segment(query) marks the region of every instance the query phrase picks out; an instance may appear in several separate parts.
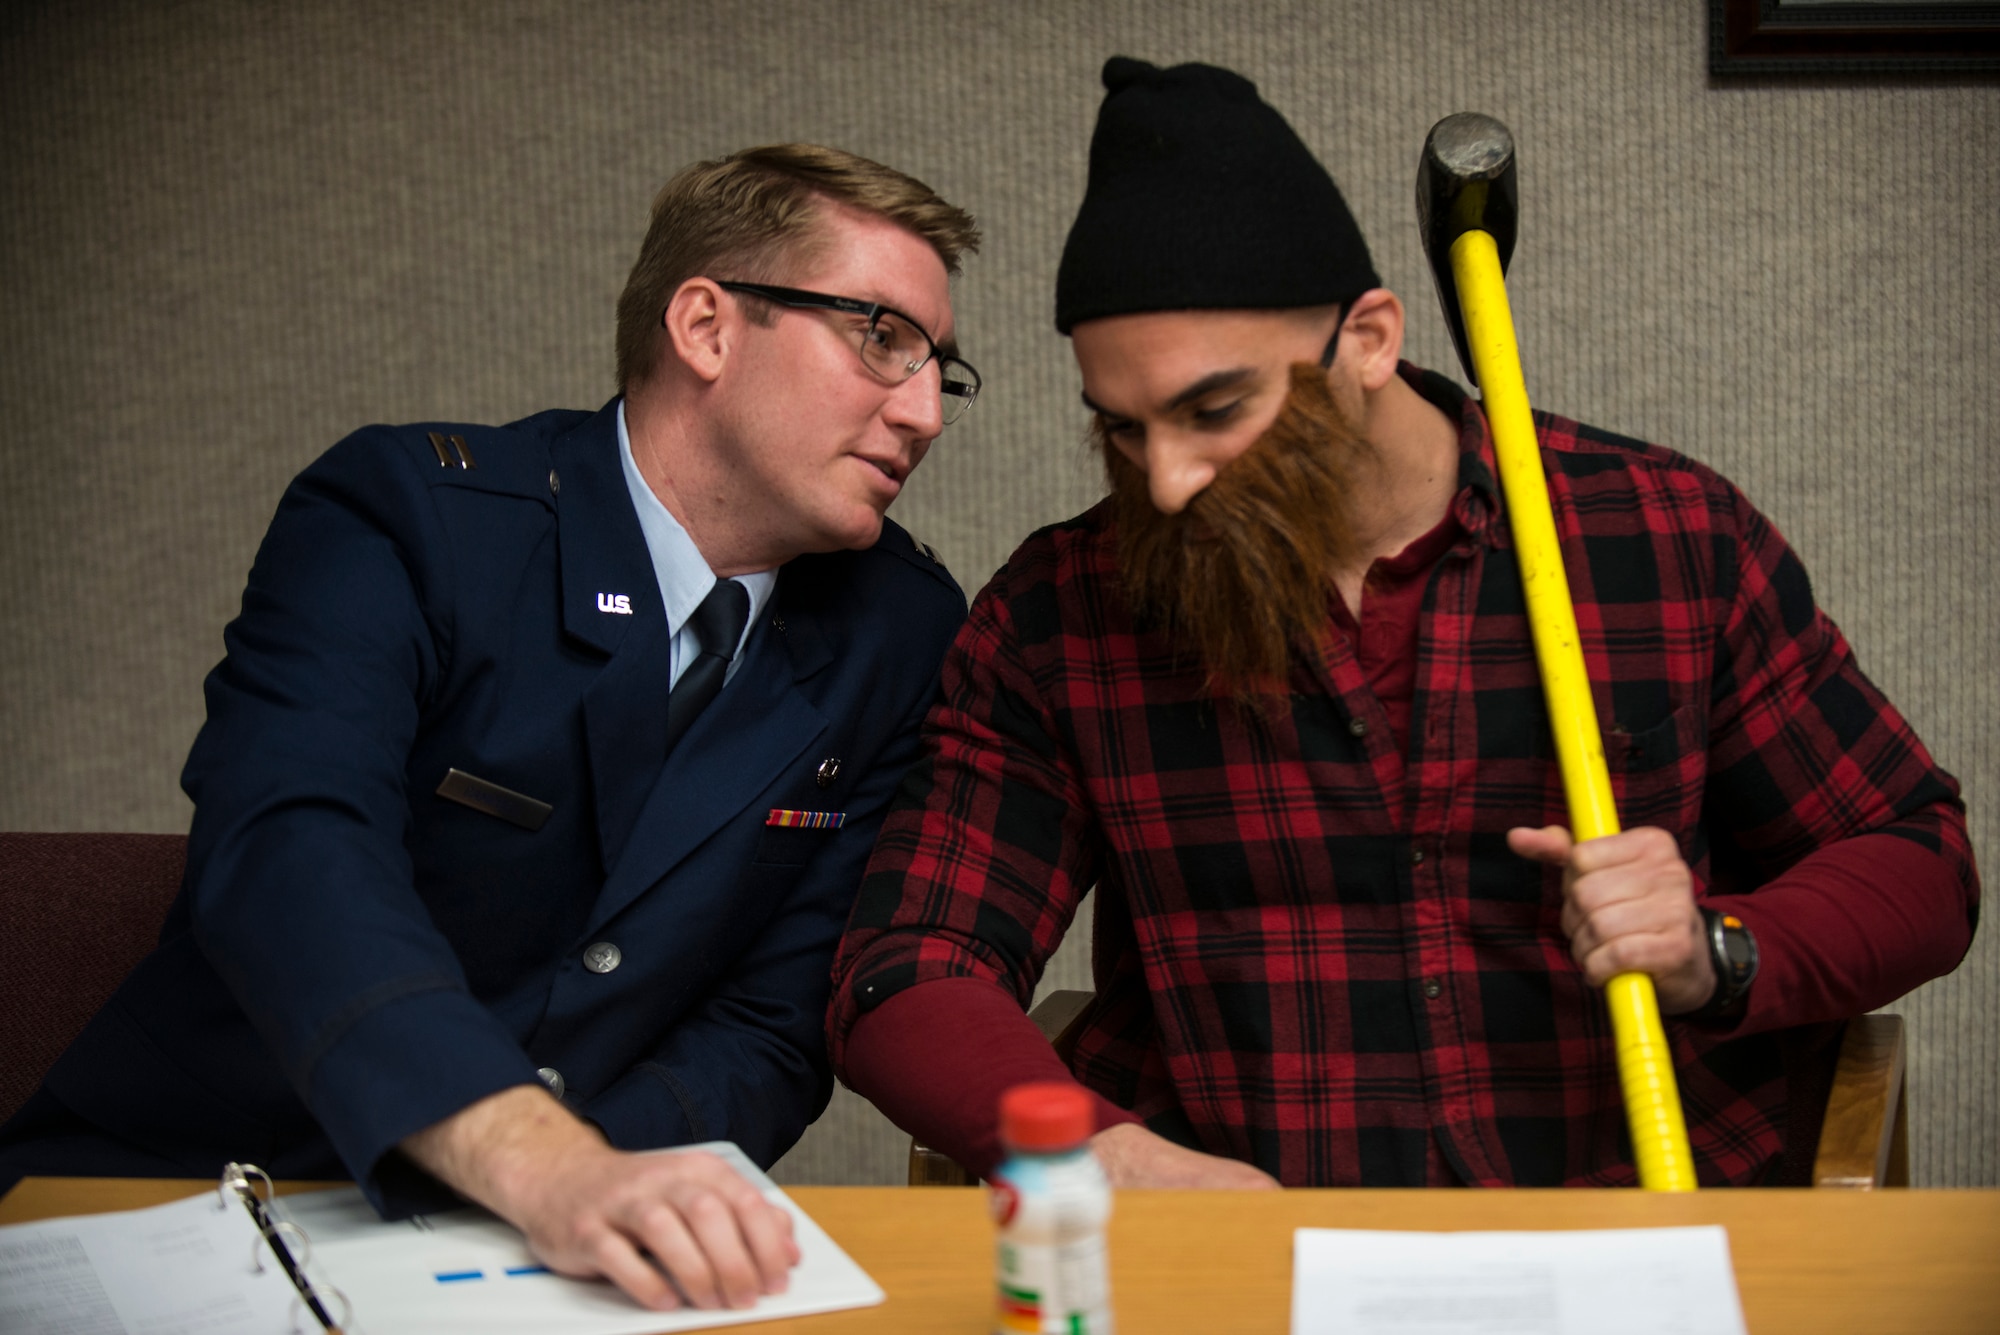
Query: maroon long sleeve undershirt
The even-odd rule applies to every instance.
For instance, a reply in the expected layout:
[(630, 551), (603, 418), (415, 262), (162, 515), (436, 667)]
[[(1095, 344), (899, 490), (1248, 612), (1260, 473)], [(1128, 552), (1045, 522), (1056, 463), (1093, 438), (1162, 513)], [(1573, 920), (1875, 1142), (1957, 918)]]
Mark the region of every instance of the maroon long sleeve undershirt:
[[(846, 1049), (846, 1080), (869, 1097), (895, 1125), (984, 1177), (1003, 1158), (998, 1133), (999, 1096), (1015, 1085), (1037, 1081), (1076, 1082), (1060, 1057), (1009, 992), (984, 979), (960, 977), (925, 982), (894, 995), (854, 1024)], [(1091, 1090), (1098, 1130), (1139, 1119)]]
[[(1933, 924), (1964, 919), (1956, 868), (1942, 856), (1909, 839), (1873, 833), (1822, 847), (1751, 895), (1712, 896), (1707, 902), (1741, 916), (1759, 942), (1763, 962), (1746, 1010), (1730, 1028), (1743, 1034), (1863, 1013), (1954, 967), (1969, 945), (1971, 930), (1940, 940)], [(1005, 1089), (1032, 1080), (1072, 1081), (1074, 1077), (1008, 991), (980, 978), (927, 981), (894, 996), (856, 1021), (845, 1045), (845, 1078), (896, 1124), (976, 1173), (986, 1174), (1000, 1161), (997, 1108)], [(1368, 681), (1405, 750), (1414, 692), (1417, 624), (1430, 571), (1458, 535), (1457, 521), (1450, 514), (1438, 528), (1371, 569), (1358, 628), (1342, 607), (1334, 617), (1341, 632), (1353, 638)], [(1138, 1118), (1092, 1091), (1099, 1130)], [(1901, 973), (1887, 970), (1887, 961), (1901, 962)]]

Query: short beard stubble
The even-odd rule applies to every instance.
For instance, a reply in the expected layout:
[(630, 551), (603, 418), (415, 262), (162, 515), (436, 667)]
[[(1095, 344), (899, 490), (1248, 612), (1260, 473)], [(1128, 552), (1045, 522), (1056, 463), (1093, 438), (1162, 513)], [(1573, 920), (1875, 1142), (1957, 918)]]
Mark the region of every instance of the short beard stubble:
[(1304, 362), (1291, 367), (1288, 396), (1275, 422), (1176, 515), (1163, 515), (1152, 505), (1145, 474), (1114, 447), (1099, 424), (1091, 433), (1106, 462), (1116, 522), (1117, 556), (1128, 598), (1140, 619), (1160, 622), (1177, 648), (1193, 651), (1207, 670), (1209, 689), (1225, 689), (1242, 704), (1287, 693), (1291, 647), (1314, 644), (1328, 620), (1334, 573), (1353, 553), (1352, 501), (1356, 474), (1375, 455), (1330, 394), (1326, 370)]

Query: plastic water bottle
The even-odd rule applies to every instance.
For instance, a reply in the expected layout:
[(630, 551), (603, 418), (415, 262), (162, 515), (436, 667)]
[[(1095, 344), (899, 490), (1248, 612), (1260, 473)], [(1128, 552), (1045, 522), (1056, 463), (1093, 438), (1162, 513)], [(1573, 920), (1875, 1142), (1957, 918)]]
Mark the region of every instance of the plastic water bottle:
[(989, 1204), (998, 1229), (996, 1335), (1113, 1335), (1105, 1232), (1111, 1209), (1111, 1187), (1088, 1145), (1093, 1123), (1092, 1102), (1080, 1086), (1038, 1082), (1011, 1088), (1001, 1099), (1001, 1136), (1009, 1155), (989, 1180)]

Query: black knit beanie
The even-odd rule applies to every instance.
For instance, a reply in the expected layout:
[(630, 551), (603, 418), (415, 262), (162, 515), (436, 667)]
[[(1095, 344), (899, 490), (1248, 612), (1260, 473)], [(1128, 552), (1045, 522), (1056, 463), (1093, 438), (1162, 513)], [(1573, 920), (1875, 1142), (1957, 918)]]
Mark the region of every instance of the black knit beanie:
[(1380, 284), (1359, 229), (1330, 176), (1277, 112), (1259, 98), (1254, 83), (1230, 71), (1201, 63), (1165, 68), (1114, 55), (1101, 72), (1107, 92), (1092, 139), (1086, 195), (1066, 243), (1057, 275), (1056, 326), (1064, 335), (1084, 321), (1113, 315), (1169, 309), (1265, 309), (1340, 304)]

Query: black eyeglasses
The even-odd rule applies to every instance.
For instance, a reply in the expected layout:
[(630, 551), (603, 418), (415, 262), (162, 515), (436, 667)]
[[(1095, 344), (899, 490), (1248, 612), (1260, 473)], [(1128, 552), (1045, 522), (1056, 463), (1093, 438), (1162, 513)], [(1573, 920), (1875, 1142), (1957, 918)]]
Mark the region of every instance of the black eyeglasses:
[(975, 369), (963, 360), (943, 352), (915, 320), (886, 305), (775, 285), (716, 280), (723, 289), (756, 297), (794, 308), (832, 310), (867, 321), (858, 346), (861, 360), (872, 372), (893, 385), (912, 378), (934, 358), (940, 367), (941, 419), (946, 426), (958, 419), (977, 397), (982, 381)]

